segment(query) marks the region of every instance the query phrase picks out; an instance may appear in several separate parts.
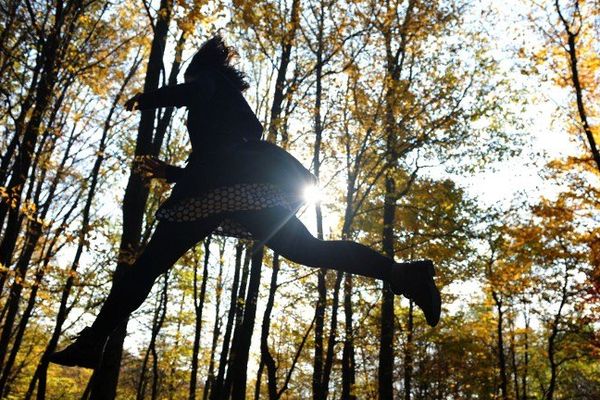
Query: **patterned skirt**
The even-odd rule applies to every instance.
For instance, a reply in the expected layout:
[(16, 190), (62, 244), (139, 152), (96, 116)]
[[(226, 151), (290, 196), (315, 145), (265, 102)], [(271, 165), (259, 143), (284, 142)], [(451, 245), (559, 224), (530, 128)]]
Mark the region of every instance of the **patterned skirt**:
[(293, 216), (303, 204), (302, 192), (305, 187), (316, 183), (315, 177), (292, 156), (279, 147), (264, 141), (257, 141), (235, 146), (225, 151), (210, 154), (191, 160), (185, 170), (182, 178), (178, 180), (169, 199), (160, 207), (156, 214), (157, 219), (172, 222), (182, 222), (199, 221), (208, 217), (223, 215), (223, 219), (215, 234), (245, 238), (252, 238), (251, 234), (240, 224), (227, 216), (233, 212), (259, 210), (281, 206), (289, 210)]
[[(204, 196), (183, 199), (169, 208), (162, 208), (157, 211), (156, 217), (161, 220), (172, 222), (182, 222), (197, 221), (211, 216), (240, 211), (260, 210), (273, 207), (281, 206), (287, 209), (294, 215), (300, 206), (296, 200), (291, 198), (272, 184), (258, 183), (242, 183), (217, 188), (210, 191)], [(249, 238), (253, 236), (240, 224), (231, 218), (224, 218), (214, 233), (226, 236), (231, 236), (243, 238)]]

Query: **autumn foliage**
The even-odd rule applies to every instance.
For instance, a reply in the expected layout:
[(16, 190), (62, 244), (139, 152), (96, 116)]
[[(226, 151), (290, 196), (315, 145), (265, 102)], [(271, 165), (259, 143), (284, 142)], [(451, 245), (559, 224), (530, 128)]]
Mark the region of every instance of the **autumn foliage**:
[[(0, 398), (13, 399), (214, 399), (376, 399), (595, 399), (600, 398), (600, 164), (597, 142), (600, 138), (600, 8), (595, 1), (515, 1), (503, 6), (496, 2), (364, 0), (44, 1), (6, 0), (0, 10)], [(264, 138), (290, 151), (318, 176), (324, 196), (301, 210), (301, 218), (318, 238), (355, 240), (401, 260), (429, 258), (436, 263), (444, 304), (441, 323), (432, 330), (410, 301), (393, 295), (383, 282), (293, 264), (255, 243), (213, 235), (187, 254), (157, 282), (148, 300), (110, 339), (102, 367), (97, 372), (48, 364), (47, 357), (92, 321), (112, 282), (143, 249), (156, 225), (154, 213), (171, 189), (164, 181), (148, 181), (131, 169), (136, 156), (157, 156), (173, 164), (184, 165), (189, 152), (184, 109), (147, 110), (138, 114), (126, 112), (123, 101), (138, 93), (181, 82), (184, 68), (200, 44), (218, 32), (239, 52), (237, 60), (252, 86), (245, 94), (265, 128)]]

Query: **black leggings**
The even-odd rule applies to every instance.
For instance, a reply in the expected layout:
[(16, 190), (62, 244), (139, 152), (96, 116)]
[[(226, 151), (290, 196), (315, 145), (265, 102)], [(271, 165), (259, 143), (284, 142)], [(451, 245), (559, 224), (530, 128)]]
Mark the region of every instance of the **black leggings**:
[[(242, 224), (257, 240), (261, 241), (274, 251), (294, 262), (312, 267), (323, 267), (382, 280), (387, 278), (393, 264), (392, 260), (365, 246), (351, 241), (325, 241), (314, 238), (303, 224), (282, 207), (278, 207), (257, 211), (237, 212), (229, 216)], [(218, 226), (223, 217), (204, 219), (200, 222), (160, 222), (146, 248), (133, 265), (114, 284), (92, 327), (95, 332), (102, 336), (108, 336), (117, 326), (122, 321), (142, 304), (150, 292), (156, 278), (170, 268), (184, 253), (206, 237)]]

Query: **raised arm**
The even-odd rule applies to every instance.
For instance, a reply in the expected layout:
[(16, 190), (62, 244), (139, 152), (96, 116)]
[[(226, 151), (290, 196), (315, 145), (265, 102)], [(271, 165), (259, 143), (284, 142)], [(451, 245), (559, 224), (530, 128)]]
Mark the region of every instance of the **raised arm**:
[(151, 109), (163, 107), (176, 107), (189, 106), (194, 103), (205, 102), (211, 98), (215, 90), (215, 84), (210, 74), (200, 74), (193, 81), (181, 84), (170, 86), (166, 86), (151, 92), (138, 94), (124, 104), (129, 111), (135, 109), (140, 110)]

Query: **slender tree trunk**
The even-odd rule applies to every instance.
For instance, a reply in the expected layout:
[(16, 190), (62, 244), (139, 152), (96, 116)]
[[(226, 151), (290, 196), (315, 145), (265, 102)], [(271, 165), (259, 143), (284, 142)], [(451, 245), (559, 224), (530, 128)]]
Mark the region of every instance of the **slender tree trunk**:
[[(236, 245), (235, 268), (234, 277), (231, 290), (231, 295), (229, 311), (220, 355), (219, 368), (216, 380), (212, 388), (210, 398), (213, 400), (218, 400), (223, 389), (223, 383), (225, 374), (225, 370), (228, 363), (228, 358), (231, 336), (237, 308), (237, 297), (242, 261), (243, 244), (240, 242)], [(202, 400), (206, 400), (205, 396)]]
[[(26, 128), (27, 124), (26, 120), (31, 108), (34, 103), (36, 90), (41, 72), (44, 64), (42, 58), (38, 57), (35, 65), (33, 68), (31, 81), (20, 107), (21, 109), (19, 114), (15, 120), (15, 131), (11, 140), (11, 142), (2, 158), (2, 161), (0, 165), (0, 185), (5, 186), (7, 185), (7, 180), (9, 177), (9, 166), (16, 150), (18, 149), (22, 135)], [(0, 223), (0, 230), (2, 227), (2, 223)], [(0, 289), (3, 287), (0, 284)]]
[[(218, 400), (222, 398), (228, 399), (231, 394), (234, 380), (239, 379), (240, 369), (246, 367), (239, 365), (240, 356), (238, 354), (242, 345), (242, 341), (246, 311), (249, 305), (246, 296), (250, 297), (252, 282), (252, 276), (254, 269), (254, 260), (256, 256), (256, 249), (254, 245), (246, 249), (246, 254), (244, 258), (244, 265), (242, 269), (242, 274), (239, 291), (236, 298), (235, 323), (231, 348), (229, 354), (227, 373), (223, 381), (223, 386), (220, 390), (219, 397), (215, 394), (215, 397), (210, 397)], [(252, 261), (252, 271), (249, 269)], [(247, 282), (250, 277), (250, 283)]]
[(244, 328), (245, 313), (248, 306), (246, 296), (250, 296), (251, 287), (252, 285), (248, 283), (248, 279), (252, 280), (250, 268), (251, 261), (253, 270), (256, 249), (254, 245), (247, 248), (244, 260), (240, 285), (240, 289), (237, 295), (236, 302), (237, 303), (233, 336), (231, 348), (229, 351), (229, 356), (227, 372), (226, 376), (223, 382), (223, 386), (219, 394), (220, 397), (210, 397), (218, 400), (224, 397), (228, 399), (231, 394), (234, 380), (239, 373), (240, 366), (238, 364), (240, 357), (238, 354), (241, 343), (242, 332)]
[(528, 388), (527, 384), (528, 378), (529, 354), (529, 343), (528, 339), (529, 323), (529, 317), (526, 313), (524, 317), (525, 322), (524, 341), (524, 359), (523, 363), (522, 384), (522, 400), (528, 400)]
[(514, 389), (515, 395), (514, 399), (520, 399), (520, 394), (519, 379), (517, 359), (516, 352), (515, 335), (513, 319), (511, 317), (510, 322), (510, 346), (509, 348), (511, 356), (511, 361)]
[[(144, 185), (139, 175), (131, 173), (123, 200), (123, 229), (121, 240), (119, 259), (115, 272), (114, 279), (118, 280), (137, 255), (139, 249), (145, 205), (148, 195), (148, 190)], [(110, 337), (105, 348), (102, 364), (95, 374), (90, 396), (91, 400), (100, 400), (111, 399), (115, 397), (119, 374), (123, 343), (126, 334), (127, 320), (122, 322)], [(155, 27), (144, 86), (144, 92), (149, 92), (158, 88), (160, 75), (163, 63), (162, 58), (164, 53), (171, 13), (171, 0), (161, 0)], [(135, 156), (150, 155), (158, 155), (153, 152), (153, 129), (155, 118), (155, 110), (142, 110), (135, 151)]]
[(206, 288), (208, 277), (208, 268), (210, 253), (210, 236), (204, 242), (204, 259), (202, 281), (199, 296), (198, 293), (198, 263), (196, 262), (194, 266), (193, 289), (193, 295), (195, 314), (195, 331), (193, 345), (193, 350), (191, 363), (190, 382), (188, 397), (189, 400), (195, 400), (196, 396), (196, 391), (199, 349), (200, 345), (201, 332), (203, 308), (205, 300)]
[(270, 114), (267, 140), (272, 143), (276, 143), (278, 139), (278, 133), (281, 127), (280, 122), (283, 101), (285, 96), (286, 76), (291, 57), (291, 53), (294, 43), (297, 29), (299, 24), (300, 8), (300, 0), (293, 0), (292, 2), (289, 29), (282, 39), (281, 48), (281, 55), (275, 85), (275, 90), (273, 96), (273, 101)]
[(155, 395), (156, 368), (155, 367), (157, 357), (156, 348), (156, 340), (165, 318), (166, 312), (167, 291), (168, 285), (168, 275), (164, 275), (164, 285), (162, 290), (158, 295), (158, 302), (157, 302), (152, 321), (152, 325), (151, 338), (148, 346), (146, 349), (140, 370), (140, 376), (137, 389), (136, 398), (138, 400), (144, 400), (146, 393), (146, 389), (148, 381), (146, 375), (149, 360), (151, 355), (153, 360), (153, 366), (152, 389), (151, 395), (153, 399)]
[(146, 348), (140, 369), (140, 376), (138, 380), (136, 395), (136, 400), (142, 400), (145, 398), (147, 385), (148, 381), (147, 376), (148, 363), (150, 359), (157, 329), (159, 322), (163, 301), (164, 292), (162, 291), (157, 294), (157, 302), (153, 314), (152, 323), (151, 338), (149, 344)]
[[(313, 371), (313, 400), (324, 400), (327, 395), (327, 389), (323, 385), (324, 379), (323, 358), (324, 348), (323, 339), (325, 321), (326, 301), (327, 294), (326, 283), (326, 269), (321, 268), (318, 272), (317, 278), (318, 280), (317, 285), (318, 297), (315, 309), (315, 341)], [(322, 40), (323, 30), (322, 19), (318, 28), (317, 46), (315, 72), (315, 81), (316, 87), (314, 112), (313, 116), (314, 122), (315, 137), (313, 157), (313, 162), (314, 174), (318, 180), (320, 175), (322, 134), (323, 130), (321, 118), (322, 84), (322, 70), (323, 64), (322, 57), (323, 45)], [(324, 238), (323, 231), (323, 225), (321, 205), (318, 201), (315, 205), (317, 232), (317, 237), (322, 240)]]
[(225, 248), (225, 241), (222, 241), (221, 244), (219, 258), (220, 262), (216, 285), (215, 317), (215, 321), (213, 329), (213, 337), (210, 354), (208, 374), (205, 382), (203, 398), (207, 398), (208, 394), (212, 387), (215, 381), (214, 370), (214, 363), (216, 355), (216, 349), (221, 331), (221, 321), (220, 314), (221, 300), (223, 289), (222, 278), (223, 280), (223, 264)]
[(504, 312), (502, 308), (502, 302), (496, 292), (492, 292), (492, 296), (495, 302), (497, 310), (498, 315), (497, 328), (497, 339), (498, 355), (498, 359), (500, 374), (500, 387), (501, 395), (504, 400), (508, 400), (508, 380), (506, 366), (506, 360), (504, 347), (503, 326)]
[(332, 303), (330, 327), (328, 340), (326, 356), (324, 364), (323, 373), (322, 389), (326, 398), (329, 391), (329, 384), (333, 365), (335, 361), (335, 348), (337, 332), (337, 322), (339, 306), (339, 293), (344, 274), (343, 272), (337, 271), (336, 274), (336, 280), (334, 284)]
[[(391, 290), (388, 282), (384, 282), (381, 309), (381, 314), (380, 327), (381, 325), (379, 356), (379, 368), (378, 372), (379, 384), (379, 400), (393, 399), (393, 382), (394, 378), (393, 374), (394, 352), (393, 348), (394, 328), (394, 295)], [(395, 182), (390, 173), (386, 177), (386, 190), (384, 207), (383, 230), (383, 240), (384, 254), (391, 258), (394, 258), (394, 246), (393, 225), (395, 218)]]
[(283, 384), (281, 388), (277, 394), (277, 399), (281, 398), (281, 397), (288, 388), (289, 383), (298, 360), (303, 349), (315, 323), (314, 317), (311, 324), (304, 335), (300, 344), (293, 359), (290, 369), (289, 369)]
[[(231, 381), (231, 395), (233, 400), (245, 400), (246, 390), (247, 366), (252, 335), (255, 319), (258, 291), (260, 283), (260, 278), (263, 255), (263, 248), (255, 246), (253, 250), (251, 271), (245, 305), (244, 316), (240, 329), (236, 330), (233, 341), (235, 344), (232, 350), (231, 363), (228, 373), (228, 377)], [(229, 397), (227, 392), (225, 397)]]
[(152, 386), (151, 399), (156, 400), (158, 396), (159, 373), (158, 366), (158, 353), (156, 347), (157, 338), (163, 326), (166, 317), (168, 301), (168, 289), (169, 275), (168, 273), (164, 275), (164, 284), (160, 304), (160, 314), (157, 323), (153, 328), (151, 341), (149, 347), (152, 353), (153, 362), (152, 375)]
[(265, 364), (264, 363), (261, 357), (261, 361), (259, 363), (259, 367), (257, 373), (257, 377), (255, 387), (254, 400), (260, 400), (261, 392), (262, 376)]
[[(394, 227), (396, 207), (398, 196), (394, 174), (399, 156), (398, 149), (398, 142), (400, 134), (396, 121), (395, 110), (398, 97), (397, 86), (404, 64), (404, 57), (407, 43), (409, 25), (414, 7), (414, 1), (409, 0), (406, 9), (404, 19), (400, 28), (400, 42), (399, 47), (396, 51), (392, 51), (392, 40), (396, 35), (389, 26), (385, 27), (382, 32), (384, 37), (386, 57), (386, 78), (388, 82), (385, 92), (384, 125), (386, 142), (385, 163), (385, 186), (382, 241), (384, 254), (393, 259), (395, 255), (394, 248)], [(393, 347), (394, 331), (394, 295), (388, 282), (384, 282), (383, 288), (381, 310), (381, 328), (378, 378), (379, 384), (378, 391), (379, 399), (393, 399), (394, 361), (394, 351)], [(394, 15), (397, 11), (386, 10)]]
[(45, 269), (48, 264), (44, 262), (43, 266), (38, 268), (35, 275), (27, 305), (17, 328), (12, 348), (2, 373), (2, 377), (0, 379), (0, 399), (4, 396), (8, 397), (9, 391), (8, 385), (9, 377), (21, 345), (24, 334), (35, 304), (35, 301), (39, 287), (43, 278)]
[(414, 325), (413, 318), (414, 314), (413, 303), (412, 299), (409, 304), (407, 327), (407, 334), (404, 358), (404, 378), (405, 400), (411, 400), (412, 385), (413, 363), (413, 345)]
[[(150, 356), (150, 347), (147, 347), (144, 353), (144, 355), (140, 369), (140, 375), (138, 379), (138, 383), (136, 391), (136, 400), (143, 400), (145, 396), (147, 384), (146, 374), (148, 363)], [(153, 326), (157, 317), (158, 309), (156, 308), (155, 313), (153, 320)]]
[[(347, 92), (345, 96), (346, 100), (344, 104), (344, 118), (343, 123), (345, 144), (344, 142), (347, 175), (346, 186), (345, 206), (344, 221), (342, 229), (342, 238), (348, 241), (351, 237), (352, 224), (358, 208), (355, 197), (357, 178), (357, 171), (361, 169), (363, 160), (362, 155), (369, 137), (369, 135), (365, 135), (358, 152), (353, 149), (351, 143), (353, 135), (351, 135), (348, 120), (348, 101), (349, 93)], [(355, 354), (354, 345), (353, 312), (352, 294), (353, 286), (353, 276), (345, 273), (344, 293), (345, 334), (342, 361), (342, 399), (354, 400), (356, 397), (353, 393), (355, 382)]]
[[(383, 294), (381, 304), (381, 335), (379, 341), (379, 399), (381, 400), (394, 398), (394, 392), (393, 388), (394, 378), (394, 295), (388, 282), (384, 282), (383, 287)], [(383, 210), (383, 250), (385, 255), (394, 259), (394, 225), (396, 209), (396, 184), (391, 171), (386, 174), (385, 181), (385, 194)], [(388, 168), (390, 168), (395, 157), (395, 132), (388, 130)], [(391, 110), (391, 103), (388, 110), (388, 117), (390, 116)], [(388, 122), (388, 129), (393, 129), (389, 121)]]
[[(323, 366), (323, 336), (325, 320), (326, 297), (327, 293), (326, 284), (326, 269), (320, 269), (317, 273), (317, 287), (318, 297), (315, 309), (316, 322), (315, 323), (315, 345), (314, 352), (313, 375), (313, 398), (316, 400), (324, 399), (324, 395), (322, 386)], [(323, 234), (322, 217), (319, 204), (317, 207), (317, 237), (323, 240)], [(318, 177), (317, 173), (314, 174)]]
[(15, 132), (12, 137), (10, 142), (7, 146), (4, 154), (2, 155), (0, 165), (0, 186), (4, 186), (7, 176), (9, 168), (10, 162), (12, 159), (19, 143), (19, 136), (18, 132)]
[[(153, 147), (152, 154), (159, 154), (165, 135), (170, 124), (172, 116), (174, 111), (174, 107), (166, 107), (158, 119), (153, 142)], [(184, 30), (180, 35), (175, 47), (175, 51), (174, 60), (172, 64), (171, 69), (167, 83), (170, 86), (177, 84), (177, 77), (180, 71), (182, 55), (186, 39), (186, 34)]]
[[(595, 138), (589, 123), (584, 103), (583, 90), (579, 77), (576, 41), (580, 31), (581, 27), (578, 27), (576, 31), (571, 30), (573, 29), (563, 15), (559, 4), (558, 0), (555, 0), (555, 6), (558, 14), (563, 24), (567, 38), (569, 64), (571, 72), (571, 78), (576, 97), (577, 108), (582, 130), (583, 130), (588, 142), (594, 160), (598, 169), (600, 170), (600, 155)], [(574, 2), (579, 9), (579, 0)]]
[(545, 394), (545, 400), (553, 400), (556, 388), (559, 364), (556, 359), (557, 354), (556, 353), (557, 339), (560, 327), (562, 315), (562, 311), (567, 301), (568, 295), (568, 284), (569, 274), (568, 270), (569, 266), (565, 264), (564, 279), (561, 291), (561, 300), (551, 325), (550, 335), (548, 339), (547, 355), (550, 366), (550, 380), (548, 388)]
[(353, 283), (352, 274), (345, 274), (344, 289), (344, 303), (345, 325), (345, 334), (342, 361), (342, 394), (341, 398), (351, 400), (356, 399), (356, 397), (353, 393), (353, 388), (355, 384), (355, 358), (354, 343), (353, 318), (352, 291)]
[[(263, 317), (261, 335), (261, 355), (260, 364), (266, 366), (268, 379), (267, 383), (269, 398), (271, 400), (275, 400), (277, 397), (277, 380), (276, 378), (277, 366), (270, 352), (268, 342), (271, 315), (274, 304), (275, 295), (277, 288), (277, 278), (280, 266), (279, 256), (278, 254), (274, 254), (271, 280), (269, 294)], [(256, 393), (260, 393), (260, 375), (258, 375), (257, 382)], [(258, 373), (262, 373), (262, 370)]]
[[(5, 316), (2, 327), (2, 332), (0, 335), (0, 369), (4, 368), (4, 361), (7, 354), (9, 345), (14, 333), (13, 329), (19, 309), (22, 291), (29, 265), (29, 261), (32, 255), (36, 245), (42, 233), (42, 225), (36, 221), (31, 221), (28, 225), (24, 251), (15, 269), (15, 278), (10, 288), (8, 298), (5, 304), (6, 309), (3, 313)], [(4, 382), (0, 382), (0, 394), (4, 389)]]

